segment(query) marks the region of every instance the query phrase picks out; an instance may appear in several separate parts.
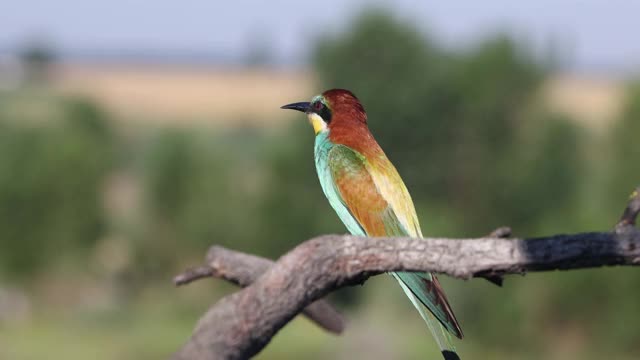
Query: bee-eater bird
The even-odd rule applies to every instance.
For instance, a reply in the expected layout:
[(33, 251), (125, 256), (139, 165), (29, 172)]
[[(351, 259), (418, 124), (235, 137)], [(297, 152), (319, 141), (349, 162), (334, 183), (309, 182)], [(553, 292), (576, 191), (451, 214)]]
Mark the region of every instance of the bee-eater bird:
[[(323, 192), (345, 226), (353, 235), (374, 237), (393, 236), (423, 237), (421, 231), (414, 205), (407, 189), (397, 171), (369, 131), (365, 110), (354, 94), (347, 90), (333, 89), (315, 97), (309, 102), (301, 102), (285, 105), (281, 108), (305, 112), (315, 132), (314, 156), (316, 168)], [(462, 331), (437, 278), (432, 273), (396, 272), (390, 274), (395, 278), (427, 324), (446, 359), (459, 359), (451, 342), (450, 333), (461, 339)]]

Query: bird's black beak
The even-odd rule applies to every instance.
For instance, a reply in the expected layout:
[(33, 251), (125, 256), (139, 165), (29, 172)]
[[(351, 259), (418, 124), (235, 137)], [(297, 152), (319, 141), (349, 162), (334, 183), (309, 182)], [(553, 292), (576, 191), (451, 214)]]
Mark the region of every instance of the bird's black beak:
[(282, 106), (281, 105), (281, 109), (288, 109), (295, 110), (303, 112), (307, 112), (310, 106), (310, 102), (296, 102), (298, 103), (293, 103)]

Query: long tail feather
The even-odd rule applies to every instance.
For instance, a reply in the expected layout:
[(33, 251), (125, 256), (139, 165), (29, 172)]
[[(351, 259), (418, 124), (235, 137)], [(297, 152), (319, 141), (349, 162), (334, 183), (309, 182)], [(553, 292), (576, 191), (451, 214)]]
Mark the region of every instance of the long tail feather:
[(412, 273), (390, 273), (399, 283), (405, 293), (427, 325), (444, 357), (445, 360), (460, 360), (460, 358), (457, 354), (450, 335), (448, 330), (443, 326), (440, 320), (436, 318), (432, 312), (428, 310), (421, 300), (416, 296), (409, 286), (403, 279), (406, 275)]

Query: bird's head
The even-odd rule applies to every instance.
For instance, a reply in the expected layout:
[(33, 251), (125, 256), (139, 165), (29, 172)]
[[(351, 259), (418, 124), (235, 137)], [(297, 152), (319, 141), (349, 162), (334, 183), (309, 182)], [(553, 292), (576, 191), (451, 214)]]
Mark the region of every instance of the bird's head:
[(320, 133), (328, 130), (335, 125), (348, 123), (366, 125), (367, 121), (367, 117), (363, 107), (359, 101), (353, 93), (347, 90), (341, 89), (330, 89), (312, 98), (311, 102), (298, 102), (282, 106), (281, 109), (288, 109), (300, 111), (306, 113), (316, 135)]

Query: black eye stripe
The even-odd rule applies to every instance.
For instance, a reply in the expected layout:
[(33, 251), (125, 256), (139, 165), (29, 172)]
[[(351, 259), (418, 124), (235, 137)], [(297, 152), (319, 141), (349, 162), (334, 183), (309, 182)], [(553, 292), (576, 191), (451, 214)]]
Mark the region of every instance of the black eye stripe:
[(314, 113), (318, 114), (327, 124), (330, 123), (332, 116), (331, 110), (321, 101), (316, 101), (311, 104)]

